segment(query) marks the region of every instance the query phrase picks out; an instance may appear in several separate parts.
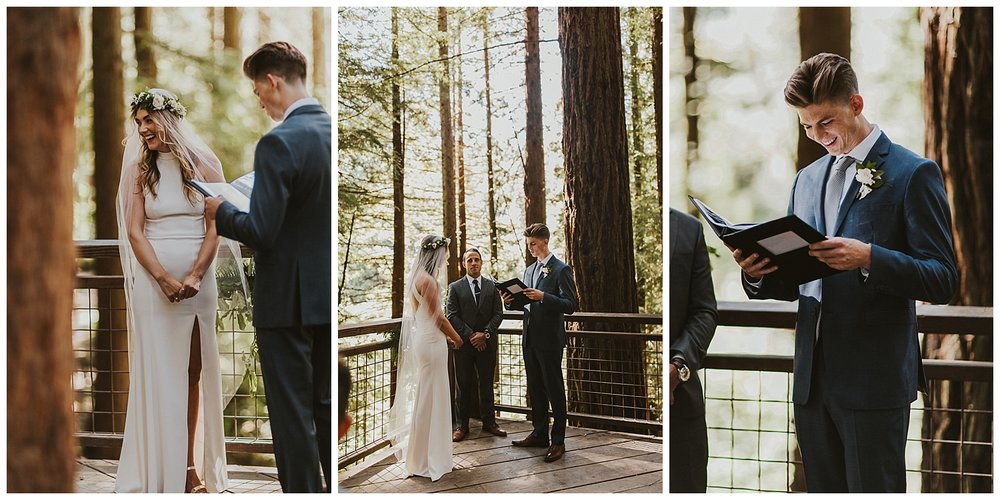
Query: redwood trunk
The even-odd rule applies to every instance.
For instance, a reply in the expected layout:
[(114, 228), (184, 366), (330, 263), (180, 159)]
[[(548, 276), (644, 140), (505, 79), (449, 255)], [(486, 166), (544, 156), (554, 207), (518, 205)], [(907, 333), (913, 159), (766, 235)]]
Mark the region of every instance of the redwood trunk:
[[(568, 261), (574, 270), (579, 296), (578, 310), (592, 312), (638, 312), (635, 272), (624, 102), (624, 90), (619, 12), (617, 8), (559, 8), (559, 39), (562, 56), (562, 84), (564, 104), (563, 145), (565, 176), (566, 244)], [(610, 341), (572, 336), (567, 353), (567, 376), (569, 411), (645, 419), (651, 417), (646, 390), (645, 369), (647, 362), (643, 355), (644, 341)], [(628, 325), (598, 324), (593, 328), (601, 330), (632, 331)]]
[(137, 75), (139, 83), (146, 86), (155, 86), (157, 79), (157, 68), (153, 45), (152, 16), (153, 7), (134, 7), (135, 22), (134, 41), (136, 49)]
[[(546, 223), (546, 209), (542, 106), (540, 71), (538, 7), (527, 7), (525, 11), (526, 25), (525, 47), (526, 51), (525, 63), (526, 73), (526, 128), (524, 174), (525, 211), (525, 227), (534, 223)], [(528, 266), (534, 262), (534, 258), (526, 250), (525, 261)]]
[[(123, 150), (121, 141), (125, 136), (124, 123), (127, 118), (123, 77), (122, 40), (120, 8), (93, 8), (93, 86), (94, 92), (93, 117), (95, 212), (96, 238), (101, 239), (117, 239), (116, 199), (119, 183)], [(124, 295), (121, 289), (98, 294), (100, 317), (93, 364), (98, 374), (94, 383), (94, 430), (101, 432), (123, 432), (129, 382), (128, 335), (126, 325)], [(122, 275), (119, 259), (98, 259), (95, 268), (99, 275)], [(96, 457), (117, 458), (116, 450), (94, 449), (88, 455)]]
[(486, 129), (486, 150), (488, 197), (488, 211), (490, 247), (490, 269), (494, 271), (498, 258), (498, 231), (496, 219), (496, 202), (495, 179), (493, 160), (492, 127), (492, 104), (490, 80), (489, 36), (489, 10), (483, 16), (483, 47), (485, 83)]
[(75, 253), (72, 239), (73, 195), (72, 173), (76, 159), (74, 116), (78, 93), (81, 38), (78, 8), (8, 8), (7, 13), (7, 94), (8, 116), (17, 118), (7, 133), (7, 284), (7, 437), (6, 472), (8, 492), (73, 492), (76, 474), (72, 378), (74, 367), (71, 323)]
[[(392, 100), (392, 136), (393, 152), (392, 161), (393, 183), (393, 257), (392, 282), (392, 318), (402, 317), (403, 313), (404, 289), (405, 240), (404, 181), (404, 166), (402, 128), (402, 105), (400, 95), (400, 81), (398, 77), (394, 77), (391, 84)], [(395, 6), (391, 8), (392, 46), (391, 61), (394, 72), (398, 71), (399, 65), (398, 37), (398, 10)]]
[[(851, 7), (799, 7), (799, 26), (800, 56), (803, 61), (819, 53), (828, 52), (840, 55), (850, 60), (851, 54)], [(827, 153), (824, 148), (807, 137), (803, 128), (798, 126), (798, 139), (796, 169), (801, 169)]]
[(456, 219), (455, 167), (454, 162), (454, 137), (452, 125), (452, 115), (450, 97), (450, 68), (448, 56), (448, 38), (447, 7), (438, 7), (439, 55), (442, 61), (442, 68), (439, 74), (439, 89), (442, 163), (443, 213), (443, 224), (444, 236), (450, 239), (447, 275), (448, 283), (460, 278)]
[[(925, 76), (923, 88), (926, 132), (924, 154), (942, 167), (953, 213), (953, 233), (960, 278), (960, 290), (954, 302), (961, 305), (992, 306), (993, 273), (992, 222), (993, 147), (992, 8), (921, 8), (921, 21), (925, 34)], [(930, 389), (934, 406), (952, 411), (926, 411), (923, 424), (923, 469), (992, 474), (992, 447), (969, 443), (992, 443), (992, 383), (941, 380), (932, 382)], [(954, 335), (927, 335), (925, 339), (924, 358), (992, 361), (992, 338), (988, 336)], [(992, 492), (992, 480), (988, 477), (939, 475), (924, 473), (922, 488), (924, 492)], [(960, 411), (991, 412), (961, 415)]]

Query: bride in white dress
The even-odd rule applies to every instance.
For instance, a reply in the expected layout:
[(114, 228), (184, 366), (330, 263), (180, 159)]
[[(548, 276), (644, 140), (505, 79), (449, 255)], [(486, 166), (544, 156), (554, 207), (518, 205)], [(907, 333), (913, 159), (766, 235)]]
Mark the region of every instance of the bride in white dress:
[(427, 236), (421, 241), (416, 260), (411, 270), (407, 293), (407, 310), (403, 317), (401, 329), (396, 393), (389, 420), (389, 437), (398, 460), (404, 460), (407, 474), (427, 477), (434, 481), (453, 469), (451, 426), (452, 421), (448, 369), (448, 343), (459, 348), (463, 341), (443, 314), (439, 279), (441, 270), (448, 257), (448, 239), (438, 236)]
[(221, 492), (227, 488), (226, 460), (223, 427), (223, 395), (215, 328), (218, 297), (214, 268), (220, 242), (212, 220), (205, 221), (202, 196), (183, 182), (192, 178), (212, 182), (224, 182), (220, 161), (183, 120), (186, 111), (173, 93), (154, 88), (134, 95), (131, 104), (135, 127), (126, 142), (118, 199), (119, 241), (125, 285), (130, 341), (130, 384), (124, 437), (115, 488), (116, 492)]

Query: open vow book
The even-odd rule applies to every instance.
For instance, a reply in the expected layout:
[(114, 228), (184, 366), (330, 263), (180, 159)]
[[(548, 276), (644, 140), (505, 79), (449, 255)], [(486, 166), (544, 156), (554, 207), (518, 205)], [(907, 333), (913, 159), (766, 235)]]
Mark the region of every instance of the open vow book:
[(524, 292), (529, 287), (523, 283), (520, 279), (516, 278), (497, 284), (498, 289), (512, 296), (512, 301), (509, 307), (513, 309), (523, 309), (524, 306), (532, 302), (532, 300), (527, 297)]
[(187, 181), (190, 185), (207, 197), (220, 196), (237, 207), (240, 211), (248, 213), (250, 208), (250, 198), (252, 193), (254, 182), (254, 172), (251, 172), (238, 178), (230, 183), (211, 183), (195, 180)]
[(768, 257), (778, 268), (771, 276), (789, 282), (800, 284), (841, 272), (831, 268), (808, 254), (808, 244), (824, 240), (825, 236), (796, 216), (790, 215), (763, 223), (732, 224), (717, 214), (698, 199), (688, 196), (691, 201), (716, 233), (728, 246), (739, 249), (746, 255), (753, 253)]

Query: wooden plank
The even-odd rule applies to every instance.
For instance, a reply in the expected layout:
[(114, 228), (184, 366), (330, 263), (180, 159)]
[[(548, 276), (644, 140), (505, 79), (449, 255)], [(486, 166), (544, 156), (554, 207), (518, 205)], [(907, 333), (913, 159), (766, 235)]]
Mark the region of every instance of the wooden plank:
[[(484, 452), (472, 459), (487, 461), (502, 460), (495, 463), (486, 463), (455, 471), (442, 477), (439, 481), (432, 482), (425, 478), (390, 479), (370, 484), (345, 484), (355, 492), (402, 492), (413, 493), (446, 491), (479, 492), (528, 492), (553, 491), (579, 485), (581, 481), (592, 482), (593, 476), (602, 472), (606, 477), (616, 478), (645, 471), (662, 469), (662, 453), (651, 453), (609, 443), (608, 439), (621, 439), (601, 432), (596, 432), (575, 440), (567, 439), (568, 452), (562, 460), (552, 463), (546, 463), (540, 459), (544, 449), (509, 448), (504, 456), (489, 458), (497, 452)], [(553, 482), (537, 482), (534, 478), (560, 472)], [(585, 471), (579, 471), (588, 467), (592, 469)], [(393, 472), (400, 475), (405, 473)]]
[(613, 493), (636, 492), (663, 493), (663, 474), (662, 470), (652, 471), (602, 482), (560, 490), (559, 493)]

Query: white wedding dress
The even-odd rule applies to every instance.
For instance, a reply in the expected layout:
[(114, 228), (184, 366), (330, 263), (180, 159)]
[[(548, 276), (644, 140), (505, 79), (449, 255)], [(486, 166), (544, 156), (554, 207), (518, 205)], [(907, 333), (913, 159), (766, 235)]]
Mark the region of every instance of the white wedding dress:
[[(195, 447), (195, 465), (209, 492), (221, 492), (227, 488), (226, 460), (223, 427), (223, 395), (215, 327), (218, 296), (214, 262), (204, 276), (199, 294), (178, 303), (170, 303), (150, 274), (140, 266), (136, 269), (130, 305), (134, 327), (130, 333), (130, 382), (125, 431), (115, 488), (115, 492), (183, 492), (186, 480), (188, 429), (188, 369), (193, 325), (197, 320), (200, 330), (202, 368), (199, 411)], [(162, 153), (156, 162), (161, 175), (155, 197), (147, 193), (145, 197), (145, 233), (161, 264), (176, 280), (182, 280), (192, 269), (205, 235), (204, 205), (201, 199), (193, 206), (184, 194), (179, 161)]]
[(452, 471), (453, 465), (451, 430), (452, 419), (448, 370), (448, 348), (445, 336), (436, 325), (432, 313), (422, 303), (415, 314), (412, 346), (413, 355), (406, 361), (415, 361), (415, 367), (418, 376), (414, 400), (405, 462), (407, 474), (427, 477), (436, 482), (444, 474)]

